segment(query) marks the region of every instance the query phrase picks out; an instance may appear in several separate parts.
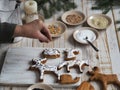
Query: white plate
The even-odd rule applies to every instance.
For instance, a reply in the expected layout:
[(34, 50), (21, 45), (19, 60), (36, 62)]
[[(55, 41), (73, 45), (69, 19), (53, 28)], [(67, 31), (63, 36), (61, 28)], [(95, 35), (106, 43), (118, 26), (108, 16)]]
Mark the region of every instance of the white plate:
[[(86, 19), (84, 14), (82, 12), (78, 11), (70, 10), (72, 11), (68, 11), (63, 14), (61, 18), (63, 22), (67, 24), (68, 25), (79, 25), (84, 23)], [(69, 15), (77, 15), (81, 17), (82, 19), (80, 22), (76, 23), (72, 24), (74, 23), (69, 23), (66, 19), (66, 17)], [(74, 19), (74, 18), (73, 17), (73, 19)]]
[[(89, 16), (87, 20), (88, 25), (99, 30), (106, 29), (109, 25), (110, 27), (111, 22), (112, 22), (110, 17), (103, 14), (96, 14)], [(102, 18), (102, 19), (107, 21), (107, 25), (102, 27), (97, 26), (97, 25), (93, 24), (93, 22), (96, 18), (97, 20), (98, 18)], [(96, 22), (96, 24), (98, 23), (99, 25), (100, 21), (98, 19)], [(102, 22), (103, 24), (103, 21)]]
[(88, 44), (86, 40), (85, 39), (87, 36), (88, 38), (88, 39), (90, 42), (94, 42), (98, 37), (98, 33), (95, 29), (87, 27), (82, 27), (84, 28), (78, 28), (73, 34), (74, 39), (78, 42), (84, 44)]
[(35, 84), (30, 86), (27, 90), (35, 90), (33, 89), (37, 88), (45, 90), (53, 90), (53, 89), (50, 85), (46, 84), (37, 83)]

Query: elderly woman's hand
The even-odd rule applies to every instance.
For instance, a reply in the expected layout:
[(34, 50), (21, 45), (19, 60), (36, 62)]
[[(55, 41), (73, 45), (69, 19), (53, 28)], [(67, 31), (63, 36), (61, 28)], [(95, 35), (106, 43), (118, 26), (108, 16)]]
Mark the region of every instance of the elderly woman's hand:
[(20, 36), (32, 38), (37, 39), (41, 42), (48, 42), (52, 40), (49, 30), (48, 30), (42, 21), (38, 20), (35, 20), (31, 22), (23, 25), (21, 26), (17, 25), (15, 30), (14, 33), (14, 37)]

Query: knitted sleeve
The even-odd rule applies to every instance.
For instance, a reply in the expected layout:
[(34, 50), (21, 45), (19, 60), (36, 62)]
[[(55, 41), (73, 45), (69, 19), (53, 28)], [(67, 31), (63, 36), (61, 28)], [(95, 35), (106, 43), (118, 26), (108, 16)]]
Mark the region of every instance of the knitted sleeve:
[(13, 41), (13, 35), (16, 25), (16, 24), (2, 23), (0, 23), (0, 43), (9, 43)]

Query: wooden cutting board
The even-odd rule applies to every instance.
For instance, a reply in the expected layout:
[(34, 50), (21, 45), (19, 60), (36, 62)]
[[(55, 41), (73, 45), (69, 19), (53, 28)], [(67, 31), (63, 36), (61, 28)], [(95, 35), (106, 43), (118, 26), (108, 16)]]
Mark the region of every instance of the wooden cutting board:
[[(40, 55), (44, 49), (45, 48), (27, 48), (23, 47), (25, 48), (10, 48), (7, 52), (4, 62), (0, 76), (0, 84), (3, 84), (7, 85), (5, 84), (16, 85), (29, 85), (39, 82), (39, 72), (35, 71), (28, 70), (31, 65), (31, 63), (30, 63), (32, 59), (36, 57), (40, 57)], [(44, 81), (40, 83), (50, 84), (50, 85), (63, 87), (63, 86), (67, 87), (65, 86), (74, 86), (79, 85), (81, 81), (77, 82), (79, 83), (68, 85), (62, 85), (56, 82), (57, 81), (57, 77), (55, 75), (51, 74), (45, 74), (44, 77)], [(50, 65), (50, 66), (54, 65), (58, 66), (57, 65), (64, 61), (64, 57), (63, 50), (66, 50), (63, 48), (58, 48), (58, 49), (61, 53), (61, 57), (56, 59), (49, 59), (46, 64)], [(77, 70), (73, 68), (74, 69), (70, 69), (70, 73), (73, 77), (73, 80), (76, 76), (80, 77), (81, 75)], [(65, 68), (64, 70), (64, 68), (59, 71), (62, 73), (67, 73)], [(81, 51), (79, 55), (77, 55), (77, 58), (81, 59), (82, 55)]]

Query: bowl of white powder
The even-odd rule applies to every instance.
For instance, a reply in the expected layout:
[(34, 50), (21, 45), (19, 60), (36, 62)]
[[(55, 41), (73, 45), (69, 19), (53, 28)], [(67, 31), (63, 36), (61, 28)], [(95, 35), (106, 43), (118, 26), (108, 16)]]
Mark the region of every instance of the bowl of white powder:
[(98, 31), (96, 29), (88, 27), (84, 27), (80, 28), (77, 28), (73, 34), (73, 38), (78, 42), (83, 44), (87, 44), (89, 43), (85, 40), (86, 38), (87, 36), (87, 38), (90, 42), (94, 42), (98, 37)]

